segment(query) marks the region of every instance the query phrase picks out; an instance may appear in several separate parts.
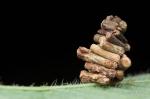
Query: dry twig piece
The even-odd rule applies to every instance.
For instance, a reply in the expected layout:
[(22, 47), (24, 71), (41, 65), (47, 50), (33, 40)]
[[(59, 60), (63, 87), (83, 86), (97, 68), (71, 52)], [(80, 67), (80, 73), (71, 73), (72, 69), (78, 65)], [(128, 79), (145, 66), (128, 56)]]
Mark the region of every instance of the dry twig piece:
[(121, 56), (122, 55), (125, 53), (125, 50), (121, 47), (108, 42), (104, 42), (106, 43), (102, 46), (103, 49), (111, 52), (117, 54)]
[(113, 61), (118, 62), (120, 61), (120, 56), (117, 54), (107, 51), (103, 49), (99, 46), (95, 44), (92, 44), (90, 48), (90, 50), (96, 54), (97, 54), (105, 58)]
[(101, 85), (108, 85), (110, 83), (110, 79), (103, 75), (94, 73), (91, 73), (84, 70), (83, 69), (80, 73), (80, 78), (81, 82), (86, 83), (91, 83), (89, 82), (97, 83)]
[(92, 63), (86, 62), (84, 66), (85, 68), (86, 69), (90, 72), (94, 73), (98, 73), (104, 75), (109, 78), (111, 79), (116, 77), (118, 80), (122, 80), (124, 76), (124, 72), (121, 70), (119, 70), (109, 69), (100, 65)]
[(115, 35), (116, 37), (117, 38), (121, 41), (126, 44), (128, 43), (128, 41), (123, 34), (118, 34), (120, 35)]
[(120, 63), (119, 68), (123, 69), (124, 70), (128, 69), (131, 65), (131, 61), (129, 57), (127, 57), (124, 53), (120, 60)]
[[(103, 37), (103, 35), (97, 34), (95, 34), (93, 38), (93, 40), (97, 43), (101, 43), (99, 41), (100, 37)], [(105, 40), (106, 42), (106, 39)]]
[(109, 69), (97, 64), (86, 62), (84, 66), (89, 72), (99, 73), (108, 77), (109, 78), (114, 78), (116, 75), (116, 70), (112, 69)]
[(107, 16), (106, 19), (103, 20), (101, 24), (101, 28), (107, 30), (115, 32), (113, 31), (116, 30), (120, 32), (125, 32), (127, 28), (127, 25), (125, 21), (121, 20), (122, 19), (117, 16), (114, 16), (110, 15), (112, 16)]
[(85, 61), (94, 63), (104, 66), (108, 68), (112, 68), (113, 69), (117, 68), (118, 63), (117, 65), (117, 63), (102, 57), (93, 53), (88, 49), (84, 47), (79, 47), (77, 50), (77, 56), (81, 59)]
[(97, 34), (93, 36), (95, 37), (93, 38), (95, 42), (100, 44), (100, 48), (101, 46), (102, 48), (103, 49), (113, 53), (120, 55), (124, 54), (125, 52), (124, 48), (113, 44), (108, 42), (108, 40), (107, 42), (105, 36), (99, 35), (101, 34)]
[(116, 70), (116, 77), (118, 81), (119, 81), (123, 80), (124, 76), (124, 71), (122, 70)]
[(130, 49), (130, 45), (126, 43), (124, 43), (114, 36), (112, 35), (111, 37), (107, 39), (109, 42), (122, 47), (126, 50), (124, 51), (129, 51)]

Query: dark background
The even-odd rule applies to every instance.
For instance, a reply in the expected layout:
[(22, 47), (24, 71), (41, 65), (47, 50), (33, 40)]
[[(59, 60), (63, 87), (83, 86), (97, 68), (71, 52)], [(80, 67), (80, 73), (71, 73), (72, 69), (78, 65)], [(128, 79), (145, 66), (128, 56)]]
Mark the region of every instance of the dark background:
[(130, 74), (137, 74), (147, 72), (150, 70), (149, 55), (149, 25), (147, 25), (149, 22), (148, 8), (134, 5), (125, 5), (117, 6), (113, 5), (111, 6), (103, 4), (104, 3), (94, 5), (90, 4), (84, 4), (77, 5), (73, 3), (64, 5), (60, 3), (60, 5), (37, 5), (36, 7), (30, 6), (14, 6), (9, 8), (5, 7), (5, 10), (3, 15), (4, 17), (3, 21), (4, 21), (3, 27), (4, 30), (1, 37), (3, 39), (1, 43), (2, 55), (0, 74), (0, 81), (4, 84), (10, 84), (29, 85), (33, 84), (37, 85), (41, 85), (46, 83), (50, 84), (56, 80), (59, 85), (62, 81), (66, 82), (70, 82), (78, 78), (81, 69), (83, 69), (84, 62), (80, 60), (76, 57), (76, 50), (79, 46), (83, 46), (88, 47), (93, 43), (93, 36), (100, 27), (100, 23), (106, 16), (111, 15), (116, 15), (120, 17), (128, 23), (128, 29), (125, 35), (129, 41), (132, 48), (130, 52), (127, 52), (127, 54), (132, 60), (133, 66), (125, 73)]

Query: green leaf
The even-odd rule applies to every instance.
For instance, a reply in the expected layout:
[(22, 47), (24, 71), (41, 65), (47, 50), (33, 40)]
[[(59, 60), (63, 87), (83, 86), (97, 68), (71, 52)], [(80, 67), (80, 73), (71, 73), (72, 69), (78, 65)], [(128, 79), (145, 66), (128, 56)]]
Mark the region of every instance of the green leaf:
[(7, 86), (1, 85), (0, 88), (0, 99), (150, 99), (150, 74), (140, 74), (142, 75), (134, 76), (130, 76), (126, 78), (120, 83), (115, 86), (102, 86), (95, 84), (90, 83), (88, 84), (73, 84), (57, 86), (47, 86), (33, 87), (17, 86)]

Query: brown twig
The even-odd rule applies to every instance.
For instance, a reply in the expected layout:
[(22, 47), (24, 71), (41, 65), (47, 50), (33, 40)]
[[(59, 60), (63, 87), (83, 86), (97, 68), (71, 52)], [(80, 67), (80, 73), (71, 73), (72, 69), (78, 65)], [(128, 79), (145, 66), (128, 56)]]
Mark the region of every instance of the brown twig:
[(107, 16), (106, 19), (103, 20), (101, 24), (101, 29), (100, 29), (96, 32), (99, 34), (95, 34), (93, 40), (98, 44), (92, 44), (90, 47), (90, 49), (88, 49), (84, 47), (79, 47), (77, 50), (77, 56), (81, 59), (85, 61), (85, 65), (84, 66), (88, 71), (83, 70), (80, 72), (80, 76), (81, 82), (86, 83), (90, 82), (95, 83), (97, 83), (103, 85), (110, 85), (114, 84), (119, 81), (123, 80), (124, 75), (124, 71), (130, 67), (131, 65), (131, 60), (125, 55), (125, 51), (129, 51), (130, 49), (130, 45), (129, 45), (127, 40), (124, 36), (123, 34), (126, 30), (127, 26), (126, 22), (120, 19), (119, 17), (115, 16)]
[(86, 83), (91, 83), (89, 82), (96, 83), (103, 85), (108, 85), (110, 83), (110, 79), (103, 75), (94, 73), (91, 73), (84, 70), (83, 69), (80, 73), (80, 78), (81, 82)]
[(102, 57), (93, 53), (88, 49), (84, 47), (79, 47), (77, 50), (77, 56), (81, 59), (85, 61), (94, 63), (104, 66), (108, 68), (112, 68), (113, 69), (117, 68), (117, 63)]
[(107, 41), (106, 42), (106, 37), (99, 34), (94, 35), (94, 38), (93, 38), (95, 42), (100, 44), (100, 45), (103, 49), (116, 54), (123, 55), (125, 52), (124, 48), (113, 44)]
[(103, 49), (99, 46), (95, 44), (92, 44), (90, 48), (90, 50), (94, 53), (99, 55), (105, 58), (113, 61), (118, 62), (120, 61), (120, 56), (117, 54), (107, 51)]

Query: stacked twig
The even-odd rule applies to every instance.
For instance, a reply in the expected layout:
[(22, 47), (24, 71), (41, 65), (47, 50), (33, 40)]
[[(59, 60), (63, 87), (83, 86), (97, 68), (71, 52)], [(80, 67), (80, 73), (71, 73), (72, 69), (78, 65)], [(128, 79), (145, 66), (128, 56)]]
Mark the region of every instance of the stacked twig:
[(80, 76), (81, 82), (86, 83), (90, 82), (102, 84), (101, 85), (115, 84), (113, 83), (123, 80), (124, 75), (124, 71), (128, 69), (131, 65), (131, 61), (125, 54), (125, 52), (130, 50), (130, 45), (129, 45), (127, 40), (124, 36), (123, 34), (126, 30), (127, 29), (127, 25), (125, 21), (121, 20), (119, 17), (115, 16), (107, 16), (106, 19), (103, 20), (101, 24), (101, 27), (94, 36), (93, 40), (97, 43), (90, 46), (90, 49), (88, 49), (84, 47), (79, 47), (77, 50), (77, 56), (81, 59), (85, 61), (85, 65), (83, 66), (89, 71), (83, 70), (81, 71)]

